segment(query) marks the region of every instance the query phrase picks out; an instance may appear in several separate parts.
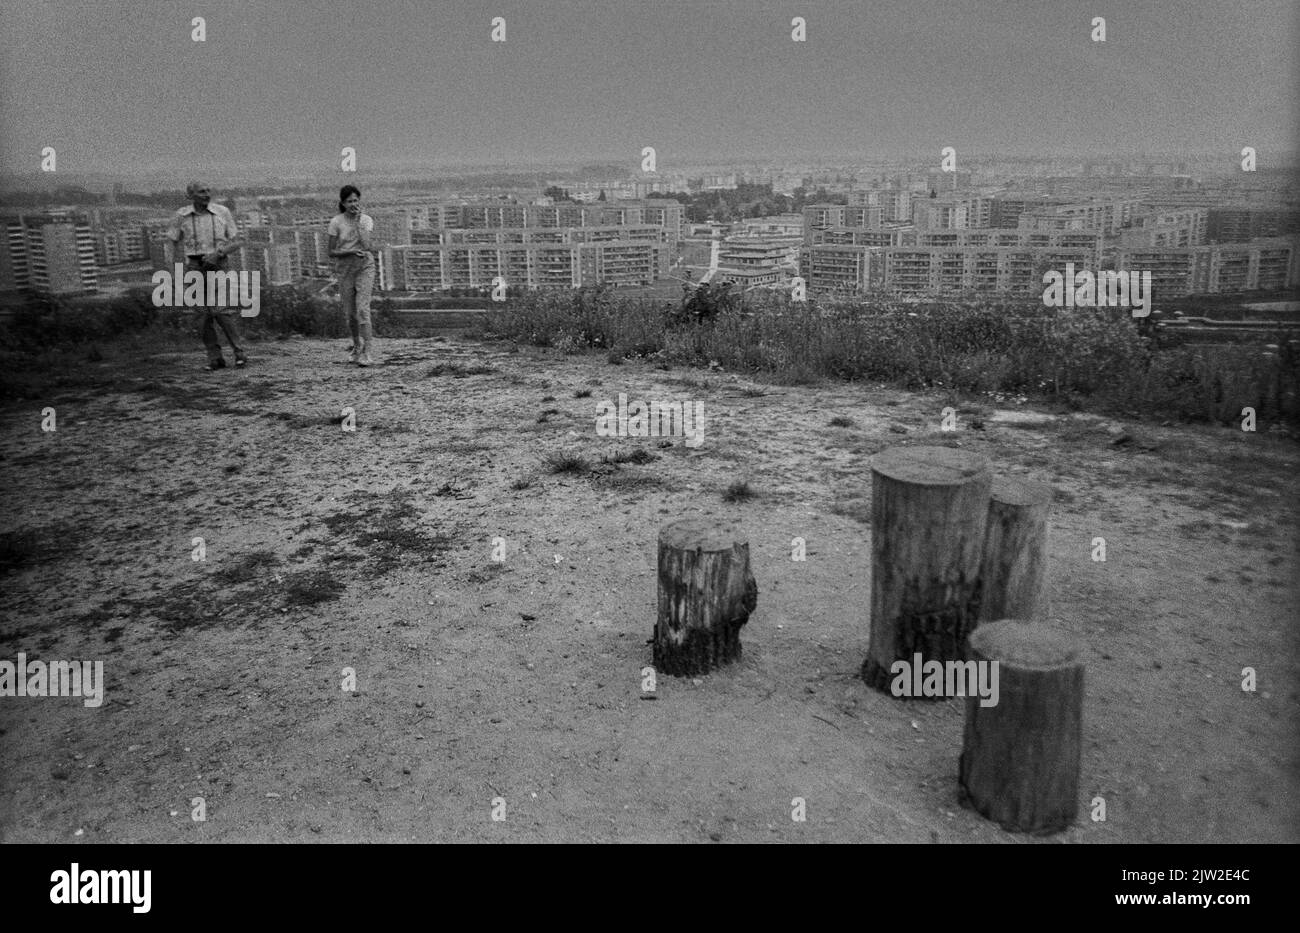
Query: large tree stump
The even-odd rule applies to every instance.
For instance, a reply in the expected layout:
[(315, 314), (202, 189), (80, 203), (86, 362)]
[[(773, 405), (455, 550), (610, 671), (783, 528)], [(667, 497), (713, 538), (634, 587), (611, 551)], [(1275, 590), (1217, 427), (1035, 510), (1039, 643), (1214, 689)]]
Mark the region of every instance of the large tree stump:
[(741, 657), (739, 632), (756, 606), (757, 586), (749, 566), (748, 542), (738, 538), (730, 527), (695, 519), (684, 519), (663, 527), (658, 538), (658, 618), (654, 629), (653, 656), (655, 669), (672, 675), (692, 675), (704, 673)]
[(979, 697), (967, 696), (964, 741), (958, 770), (961, 801), (1008, 831), (1046, 834), (1067, 828), (1077, 816), (1085, 669), (1075, 644), (1038, 624), (1003, 620), (983, 624), (969, 637), (970, 658), (977, 662), (998, 662), (998, 697), (995, 706), (983, 706)]
[(886, 450), (872, 459), (873, 492), (872, 513), (872, 592), (869, 651), (861, 671), (866, 683), (887, 693), (894, 676), (889, 671), (895, 660), (913, 664), (915, 654), (941, 663), (964, 658), (965, 640), (978, 619), (979, 572), (986, 527), (992, 477), (986, 457), (957, 449), (941, 447), (908, 447)]
[(993, 482), (980, 576), (981, 583), (979, 623), (1001, 619), (1038, 620), (1048, 615), (1047, 572), (1048, 510), (1054, 494), (1049, 486), (1015, 478), (996, 477)]

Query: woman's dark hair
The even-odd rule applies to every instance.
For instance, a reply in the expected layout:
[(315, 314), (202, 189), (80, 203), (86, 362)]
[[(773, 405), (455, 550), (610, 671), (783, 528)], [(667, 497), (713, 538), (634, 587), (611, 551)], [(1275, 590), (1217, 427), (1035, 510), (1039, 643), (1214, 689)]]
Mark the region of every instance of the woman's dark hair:
[(352, 195), (356, 194), (359, 198), (361, 193), (357, 187), (349, 184), (342, 187), (339, 194), (339, 212), (343, 214), (346, 210), (344, 202)]

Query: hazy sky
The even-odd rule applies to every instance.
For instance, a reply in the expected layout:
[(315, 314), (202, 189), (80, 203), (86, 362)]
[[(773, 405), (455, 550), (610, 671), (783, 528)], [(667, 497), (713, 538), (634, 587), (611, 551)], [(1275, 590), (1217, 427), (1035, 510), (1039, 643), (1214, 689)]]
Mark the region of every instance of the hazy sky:
[[(707, 154), (742, 156), (935, 153), (948, 144), (969, 152), (1238, 151), (1253, 144), (1264, 167), (1270, 150), (1296, 141), (1300, 5), (1294, 0), (1159, 0), (934, 2), (930, 0), (551, 0), (191, 1), (5, 0), (0, 5), (0, 170), (34, 171), (43, 146), (55, 146), (61, 172), (269, 163), (337, 170), (342, 146), (356, 146), (360, 167), (396, 162), (619, 160), (635, 167), (642, 146), (655, 145), (663, 172), (676, 161)], [(1090, 41), (1093, 16), (1107, 18), (1107, 42)], [(791, 18), (806, 18), (808, 41), (791, 42)], [(494, 16), (507, 20), (506, 43), (489, 41)], [(191, 17), (206, 18), (206, 43), (191, 41)]]

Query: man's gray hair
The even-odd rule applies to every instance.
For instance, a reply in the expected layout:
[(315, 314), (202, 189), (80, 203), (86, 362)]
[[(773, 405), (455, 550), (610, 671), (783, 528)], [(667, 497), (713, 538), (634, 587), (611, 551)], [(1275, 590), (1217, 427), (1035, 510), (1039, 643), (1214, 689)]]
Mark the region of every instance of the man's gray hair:
[(207, 186), (205, 183), (197, 181), (192, 181), (187, 185), (186, 192), (187, 196), (192, 197), (197, 190)]

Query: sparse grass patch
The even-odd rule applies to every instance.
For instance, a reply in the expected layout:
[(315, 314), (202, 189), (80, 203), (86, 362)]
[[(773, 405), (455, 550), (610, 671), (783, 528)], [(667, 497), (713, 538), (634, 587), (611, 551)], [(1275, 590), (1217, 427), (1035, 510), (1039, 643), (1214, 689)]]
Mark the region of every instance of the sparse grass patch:
[[(360, 493), (353, 496), (361, 505), (358, 509), (339, 512), (324, 518), (323, 523), (332, 534), (338, 537), (350, 536), (352, 544), (360, 548), (372, 559), (371, 570), (382, 575), (405, 562), (414, 554), (422, 561), (432, 560), (433, 556), (451, 549), (453, 545), (452, 539), (441, 534), (431, 535), (416, 525), (422, 515), (413, 502), (414, 493), (408, 489), (395, 489), (386, 494)], [(354, 559), (350, 554), (345, 559)], [(334, 554), (326, 559), (333, 560)]]
[(22, 529), (18, 531), (0, 534), (0, 573), (10, 572), (33, 563), (37, 561), (41, 540), (40, 536), (34, 529)]
[(398, 551), (427, 554), (448, 550), (453, 545), (449, 538), (439, 535), (431, 536), (420, 530), (404, 527), (394, 522), (390, 522), (376, 529), (360, 533), (353, 542), (358, 546), (386, 553)]
[(747, 481), (737, 481), (730, 484), (724, 492), (722, 497), (725, 502), (731, 503), (744, 502), (755, 498), (757, 494)]
[(592, 389), (581, 389), (575, 391), (573, 395), (575, 399), (592, 397)]
[(27, 527), (0, 533), (0, 576), (36, 564), (56, 560), (72, 551), (79, 536), (74, 529), (66, 525)]
[(270, 569), (281, 560), (275, 552), (268, 550), (257, 550), (241, 556), (233, 563), (214, 572), (212, 577), (224, 585), (237, 585), (250, 582), (257, 578), (260, 570)]
[(300, 606), (312, 606), (338, 599), (346, 589), (346, 585), (325, 570), (311, 570), (292, 573), (285, 578), (285, 590), (286, 604), (291, 607)]
[(829, 422), (829, 426), (835, 427), (848, 428), (855, 427), (856, 423), (853, 419), (842, 416), (835, 416)]
[(547, 454), (542, 463), (551, 474), (583, 475), (591, 470), (591, 462), (579, 454), (569, 451), (558, 451)]
[(504, 562), (493, 562), (471, 570), (466, 575), (466, 582), (479, 585), (491, 582), (505, 573), (508, 569)]

